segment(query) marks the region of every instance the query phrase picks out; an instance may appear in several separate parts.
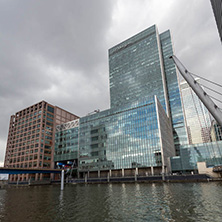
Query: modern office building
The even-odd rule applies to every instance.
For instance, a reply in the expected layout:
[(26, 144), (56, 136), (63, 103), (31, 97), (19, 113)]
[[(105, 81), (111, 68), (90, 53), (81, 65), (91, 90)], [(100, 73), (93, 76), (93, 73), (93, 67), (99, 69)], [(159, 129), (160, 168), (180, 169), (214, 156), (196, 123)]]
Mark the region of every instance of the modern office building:
[[(184, 111), (186, 123), (187, 127), (189, 144), (194, 144), (211, 142), (211, 123), (213, 119), (209, 112), (191, 88), (186, 81), (182, 81), (180, 85), (183, 104), (184, 106)], [(200, 79), (196, 79), (197, 82)]]
[(214, 167), (212, 166), (222, 165), (222, 141), (215, 141), (217, 142), (202, 143), (189, 145), (185, 145), (181, 147), (181, 154), (180, 156), (172, 157), (171, 160), (171, 168), (173, 172), (189, 172), (193, 171), (193, 172), (197, 171), (197, 163), (200, 162), (206, 162), (207, 167)]
[[(175, 156), (175, 149), (179, 153), (181, 145), (187, 144), (187, 138), (184, 121), (177, 75), (175, 66), (169, 58), (173, 53), (170, 32), (167, 31), (159, 35), (156, 26), (154, 25), (114, 47), (109, 50), (110, 88), (110, 92), (111, 108), (107, 110), (80, 118), (78, 128), (72, 127), (73, 132), (72, 136), (79, 134), (78, 155), (78, 169), (80, 178), (87, 174), (93, 177), (103, 175), (107, 176), (107, 172), (113, 175), (119, 176), (137, 173), (141, 175), (166, 173), (171, 171), (170, 162), (170, 157)], [(64, 144), (64, 130), (56, 133), (55, 160), (60, 164), (65, 164), (65, 155), (67, 145)], [(75, 157), (67, 159), (71, 162), (75, 161)]]
[(102, 112), (81, 118), (79, 124), (79, 170), (80, 176), (86, 173), (96, 176), (112, 170), (111, 174), (122, 175), (129, 175), (132, 169), (137, 169), (138, 173), (143, 174), (163, 173), (170, 172), (170, 165), (169, 158), (179, 153), (181, 145), (187, 144), (187, 138), (184, 121), (177, 74), (175, 66), (169, 56), (173, 54), (170, 32), (167, 31), (159, 35), (155, 25), (115, 46), (109, 50), (110, 90), (110, 94), (111, 108)]
[(137, 168), (142, 169), (146, 168), (150, 175), (153, 171), (166, 172), (170, 172), (170, 165), (169, 158), (175, 155), (171, 123), (156, 96), (155, 97), (141, 99), (133, 104), (127, 104), (121, 107), (114, 108), (92, 115), (81, 118), (79, 131), (80, 135), (79, 140), (79, 172), (82, 173), (90, 171), (100, 171), (119, 170), (122, 175), (122, 170), (126, 170), (124, 174), (130, 169)]
[(56, 126), (55, 139), (54, 160), (56, 166), (63, 166), (68, 164), (76, 167), (78, 166), (79, 146), (79, 119), (76, 119), (69, 122), (61, 124)]
[(222, 42), (222, 0), (211, 0), (211, 3), (213, 10), (216, 22), (219, 34), (221, 42)]
[[(194, 92), (189, 86), (187, 82), (183, 81), (182, 81), (180, 85), (183, 104), (184, 108), (184, 112), (186, 123), (188, 135), (189, 144), (193, 144), (206, 143), (218, 141), (222, 140), (222, 132), (221, 128), (214, 119), (205, 106)], [(200, 78), (196, 78), (195, 81), (200, 82)]]
[[(173, 49), (169, 30), (159, 34), (155, 25), (154, 25), (110, 49), (109, 54), (110, 105), (110, 109), (80, 118), (62, 109), (42, 101), (17, 113), (11, 117), (8, 141), (5, 162), (5, 167), (70, 167), (76, 168), (78, 177), (136, 176), (138, 174), (143, 176), (182, 171), (192, 171), (197, 169), (197, 161), (204, 161), (209, 165), (222, 163), (222, 145), (215, 133), (215, 143), (208, 143), (209, 135), (205, 132), (211, 132), (216, 124), (206, 125), (199, 129), (197, 142), (191, 123), (185, 124), (184, 113), (187, 117), (192, 119), (194, 114), (189, 116), (190, 100), (194, 95), (188, 90), (186, 84), (182, 85), (182, 90), (186, 111), (183, 110), (179, 83), (175, 65), (169, 57), (173, 54)], [(197, 111), (203, 108), (200, 104)], [(198, 119), (201, 114), (197, 113)], [(194, 100), (195, 105), (198, 102)]]
[[(19, 168), (54, 168), (54, 162), (53, 157), (54, 157), (55, 131), (55, 126), (58, 124), (64, 123), (68, 121), (73, 120), (79, 117), (58, 107), (50, 104), (44, 101), (40, 102), (22, 110), (11, 116), (10, 121), (8, 137), (5, 158), (4, 167)], [(10, 175), (10, 179), (12, 180), (23, 179), (21, 180), (27, 179), (28, 175)]]
[(180, 145), (187, 143), (187, 136), (185, 131), (185, 127), (181, 102), (180, 93), (176, 68), (173, 62), (169, 57), (173, 54), (172, 42), (169, 30), (159, 35), (157, 28), (155, 25), (115, 46), (109, 50), (110, 90), (110, 94), (111, 108), (120, 106), (131, 103), (136, 103), (138, 99), (148, 96), (157, 95), (158, 99), (172, 122), (175, 148), (178, 156), (180, 149)]
[[(80, 118), (79, 127), (79, 170), (80, 176), (88, 175), (93, 177), (110, 174), (109, 175), (121, 176), (134, 174), (146, 175), (160, 173), (165, 173), (170, 171), (177, 172), (186, 172), (197, 171), (197, 161), (205, 161), (207, 165), (217, 165), (222, 163), (222, 147), (220, 141), (210, 142), (209, 136), (210, 130), (209, 124), (201, 127), (198, 136), (201, 140), (197, 141), (193, 144), (195, 140), (191, 126), (185, 127), (184, 113), (183, 112), (179, 85), (175, 65), (169, 58), (173, 53), (171, 38), (169, 30), (159, 35), (156, 26), (152, 26), (127, 40), (115, 46), (109, 50), (110, 88), (110, 93), (111, 109), (92, 115)], [(197, 110), (206, 109), (200, 105)], [(171, 157), (171, 165), (169, 164), (169, 157)], [(192, 94), (190, 94), (186, 97), (189, 99)], [(188, 141), (187, 134), (191, 136)], [(204, 113), (205, 119), (208, 114)], [(162, 110), (160, 115), (159, 110)]]
[(216, 141), (221, 141), (222, 139), (222, 127), (214, 120), (212, 121), (211, 122), (211, 139), (214, 143)]
[[(206, 166), (216, 166), (222, 164), (222, 139), (221, 128), (212, 117), (207, 109), (194, 92), (189, 86), (187, 82), (183, 81), (181, 84), (181, 92), (184, 109), (185, 118), (187, 127), (188, 137), (189, 144), (181, 146), (180, 156), (174, 157), (171, 158), (171, 166), (172, 171), (177, 172), (184, 172), (197, 171), (197, 162), (206, 162)], [(200, 78), (195, 81), (199, 82)]]

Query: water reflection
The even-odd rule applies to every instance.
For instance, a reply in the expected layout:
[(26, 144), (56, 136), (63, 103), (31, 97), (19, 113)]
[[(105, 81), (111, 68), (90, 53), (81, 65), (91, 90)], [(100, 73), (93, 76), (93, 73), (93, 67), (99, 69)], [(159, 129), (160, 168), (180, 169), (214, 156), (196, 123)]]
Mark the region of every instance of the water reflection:
[(3, 190), (0, 190), (0, 221), (82, 221), (94, 221), (98, 222), (103, 221), (183, 221), (221, 221), (222, 213), (221, 214), (222, 202), (221, 204), (222, 195), (221, 191), (222, 183), (190, 183), (182, 184), (178, 183), (160, 184), (128, 184), (100, 184), (72, 185), (66, 186), (62, 193), (59, 186), (23, 187), (15, 187)]
[(63, 190), (60, 191), (59, 200), (59, 209), (57, 209), (61, 212), (59, 213), (63, 213), (64, 207), (64, 194)]

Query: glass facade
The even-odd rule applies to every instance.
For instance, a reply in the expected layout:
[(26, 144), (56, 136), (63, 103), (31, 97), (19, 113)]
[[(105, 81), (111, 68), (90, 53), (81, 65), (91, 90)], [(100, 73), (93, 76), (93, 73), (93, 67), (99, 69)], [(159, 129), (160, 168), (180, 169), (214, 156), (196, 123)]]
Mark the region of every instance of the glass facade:
[[(206, 166), (216, 166), (222, 164), (222, 154), (221, 129), (216, 122), (212, 117), (206, 108), (186, 82), (185, 81), (181, 83), (181, 91), (187, 128), (189, 144), (181, 146), (180, 153), (180, 157), (172, 157), (171, 159), (172, 171), (192, 171), (197, 170), (197, 162), (206, 162)], [(200, 81), (197, 78), (196, 81)]]
[(155, 25), (147, 29), (134, 36), (123, 42), (115, 46), (109, 50), (109, 64), (110, 74), (109, 78), (110, 82), (110, 94), (111, 108), (117, 107), (131, 102), (135, 102), (144, 96), (148, 96), (157, 95), (163, 107), (166, 109), (165, 101), (163, 75), (163, 69), (161, 61), (162, 60), (161, 55), (158, 36), (157, 30)]
[(173, 55), (173, 51), (170, 33), (169, 30), (159, 35), (156, 26), (154, 25), (114, 47), (109, 50), (110, 83), (110, 93), (111, 107), (117, 107), (137, 100), (142, 97), (147, 96), (157, 95), (157, 96), (165, 110), (171, 118), (172, 122), (175, 148), (178, 156), (180, 149), (180, 145), (187, 144), (187, 136), (185, 127), (183, 114), (176, 68), (173, 62), (169, 57)]
[[(56, 134), (55, 161), (61, 161), (74, 159), (78, 160), (78, 170), (82, 175), (94, 171), (102, 171), (138, 168), (141, 169), (151, 167), (153, 172), (154, 167), (162, 169), (162, 173), (171, 172), (171, 163), (173, 171), (195, 170), (197, 161), (207, 161), (207, 164), (218, 164), (221, 160), (221, 152), (220, 143), (212, 143), (189, 145), (183, 112), (180, 90), (176, 68), (173, 62), (169, 57), (173, 54), (173, 50), (170, 33), (171, 32), (167, 31), (159, 35), (155, 25), (115, 46), (109, 50), (109, 68), (110, 94), (111, 108), (107, 110), (80, 118), (78, 126), (67, 128), (61, 125)], [(214, 130), (215, 122), (209, 130)], [(216, 133), (215, 134), (215, 140), (218, 140)]]
[(169, 30), (161, 34), (160, 35), (160, 40), (163, 60), (165, 76), (165, 80), (167, 89), (169, 108), (170, 116), (172, 121), (174, 140), (176, 155), (180, 155), (180, 146), (183, 145), (187, 144), (187, 134), (185, 129), (185, 125), (183, 112), (180, 93), (177, 71), (172, 59), (168, 58), (174, 54), (172, 44), (170, 32)]
[(217, 141), (219, 142), (201, 143), (203, 144), (187, 145), (182, 147), (181, 152), (181, 156), (179, 157), (172, 157), (171, 160), (172, 171), (190, 171), (197, 170), (197, 162), (206, 162), (207, 166), (214, 166), (221, 165), (222, 163), (222, 141)]
[(79, 123), (79, 119), (69, 122), (56, 126), (55, 141), (54, 160), (55, 162), (70, 161), (76, 161), (76, 165), (77, 164), (78, 156), (78, 141)]
[[(162, 166), (163, 155), (161, 143), (165, 145), (165, 149), (170, 150), (165, 153), (171, 156), (174, 149), (173, 144), (173, 139), (172, 134), (166, 134), (172, 131), (169, 130), (162, 133), (165, 134), (161, 136), (160, 129), (160, 124), (170, 127), (170, 123), (165, 113), (165, 111), (157, 106), (154, 98), (150, 99), (144, 99), (140, 102), (134, 103), (120, 107), (111, 109), (89, 116), (84, 117), (80, 119), (80, 126), (79, 130), (80, 134), (79, 147), (79, 170), (86, 171), (94, 170), (117, 169), (156, 166)], [(161, 115), (158, 115), (157, 109), (161, 111)], [(162, 142), (162, 136), (166, 139)]]
[(189, 144), (193, 144), (210, 142), (211, 140), (211, 122), (212, 118), (210, 114), (206, 108), (186, 82), (182, 82), (181, 85), (181, 92), (184, 106), (184, 110), (186, 119), (187, 127), (188, 134)]

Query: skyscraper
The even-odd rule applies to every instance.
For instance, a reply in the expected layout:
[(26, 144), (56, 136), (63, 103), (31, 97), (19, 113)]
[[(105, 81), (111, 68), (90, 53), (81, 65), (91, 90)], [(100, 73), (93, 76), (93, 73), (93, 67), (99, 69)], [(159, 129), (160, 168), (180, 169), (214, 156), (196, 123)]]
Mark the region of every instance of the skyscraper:
[[(181, 87), (181, 92), (187, 129), (189, 143), (181, 146), (180, 153), (180, 157), (171, 157), (171, 163), (172, 171), (177, 172), (184, 172), (197, 171), (197, 162), (205, 162), (207, 166), (216, 166), (222, 164), (222, 156), (221, 129), (211, 115), (204, 105), (188, 84), (188, 83), (184, 81), (180, 83)], [(201, 81), (197, 77), (196, 81)]]
[(180, 144), (187, 144), (187, 138), (185, 128), (179, 88), (178, 79), (175, 66), (173, 62), (169, 57), (173, 54), (172, 42), (169, 30), (159, 35), (158, 31), (155, 25), (154, 25), (123, 42), (115, 46), (109, 50), (110, 83), (110, 94), (111, 108), (121, 106), (125, 104), (134, 103), (140, 99), (148, 96), (157, 95), (158, 98), (161, 104), (170, 118), (172, 123), (173, 129), (175, 148), (178, 155), (180, 150)]
[(213, 10), (216, 22), (219, 34), (221, 42), (222, 42), (222, 0), (211, 0), (211, 3)]
[[(159, 34), (155, 25), (113, 47), (109, 50), (110, 94), (111, 108), (104, 111), (78, 118), (77, 116), (43, 101), (16, 113), (11, 119), (5, 162), (5, 167), (51, 167), (55, 165), (66, 165), (67, 161), (78, 167), (78, 176), (99, 177), (116, 176), (149, 175), (170, 173), (172, 166), (173, 171), (191, 171), (197, 168), (197, 161), (205, 161), (209, 164), (220, 163), (222, 159), (220, 144), (216, 143), (190, 145), (193, 139), (189, 138), (189, 145), (186, 131), (191, 137), (192, 131), (190, 126), (186, 129), (176, 68), (173, 62), (169, 57), (174, 54), (169, 30)], [(206, 128), (202, 128), (202, 134), (206, 132)]]
[(176, 69), (173, 63), (169, 58), (173, 53), (171, 38), (169, 30), (159, 35), (155, 25), (120, 43), (109, 50), (110, 92), (111, 109), (89, 116), (80, 118), (79, 133), (79, 172), (84, 172), (100, 170), (112, 170), (136, 168), (148, 168), (149, 172), (163, 168), (162, 172), (169, 172), (170, 168), (169, 157), (175, 156), (175, 148), (179, 155), (180, 146), (187, 143), (187, 138), (185, 128)]
[[(211, 117), (209, 112), (194, 92), (189, 86), (187, 82), (183, 81), (182, 83), (181, 81), (181, 91), (184, 108), (185, 117), (189, 133), (188, 134), (189, 140), (189, 144), (194, 144), (210, 142), (211, 140), (211, 123), (212, 117)], [(198, 79), (195, 80), (198, 81)]]
[[(176, 68), (173, 62), (169, 57), (173, 54), (173, 50), (171, 38), (169, 30), (159, 34), (155, 25), (113, 47), (109, 51), (109, 68), (110, 94), (111, 108), (107, 110), (80, 118), (78, 130), (73, 128), (73, 132), (69, 131), (74, 138), (78, 132), (78, 163), (78, 172), (80, 177), (102, 177), (113, 176), (120, 177), (136, 175), (162, 174), (170, 172), (190, 172), (197, 169), (197, 162), (206, 161), (207, 165), (214, 165), (222, 162), (222, 158), (221, 141), (210, 143), (200, 143), (193, 145), (191, 137), (187, 138), (187, 132), (190, 137), (192, 133), (190, 126), (186, 129)], [(64, 162), (64, 151), (67, 152), (59, 141), (55, 155), (58, 162)], [(202, 127), (199, 132), (202, 137), (210, 129)], [(63, 139), (63, 132), (58, 132), (58, 139)]]

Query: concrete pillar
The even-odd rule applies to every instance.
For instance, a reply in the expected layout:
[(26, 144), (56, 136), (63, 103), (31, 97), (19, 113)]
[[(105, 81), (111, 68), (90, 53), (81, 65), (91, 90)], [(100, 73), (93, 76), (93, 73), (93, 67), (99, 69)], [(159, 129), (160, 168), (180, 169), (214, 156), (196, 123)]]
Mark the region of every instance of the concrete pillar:
[(23, 178), (25, 178), (25, 174), (22, 174), (22, 181), (26, 180)]
[(122, 169), (122, 177), (124, 177), (124, 169)]
[(89, 178), (90, 172), (88, 170), (87, 175), (88, 179)]
[(100, 170), (98, 170), (98, 178), (100, 178)]
[(107, 177), (107, 182), (110, 182), (110, 172), (108, 172)]
[(162, 176), (162, 179), (164, 182), (165, 178), (165, 168), (166, 167), (162, 166), (162, 174), (161, 172)]
[(62, 170), (61, 175), (61, 190), (65, 189), (64, 188), (64, 170)]
[(29, 174), (27, 172), (26, 177), (26, 181), (30, 180), (29, 179)]
[(153, 177), (154, 173), (154, 169), (155, 168), (151, 167), (151, 174)]
[(85, 183), (87, 183), (87, 174), (85, 172)]
[(38, 179), (38, 173), (36, 173), (35, 176), (35, 181), (39, 180)]
[(135, 181), (137, 181), (137, 171), (135, 169)]
[(138, 175), (138, 169), (137, 167), (135, 171), (136, 175)]
[(41, 172), (40, 174), (40, 180), (44, 179), (43, 178), (43, 174)]
[(112, 170), (109, 170), (109, 176), (112, 177)]

